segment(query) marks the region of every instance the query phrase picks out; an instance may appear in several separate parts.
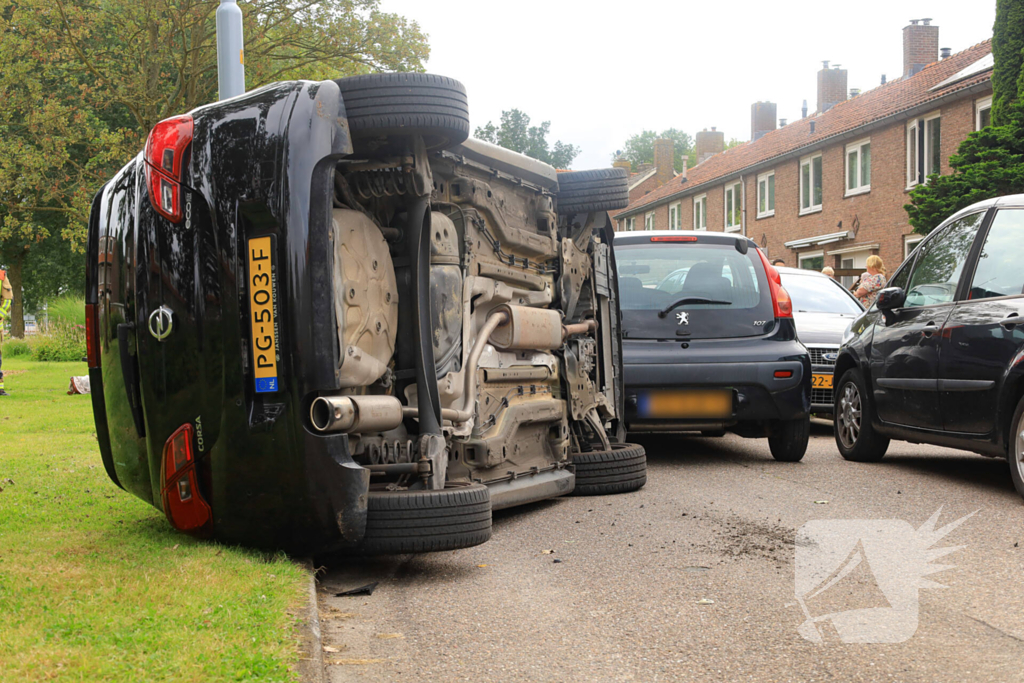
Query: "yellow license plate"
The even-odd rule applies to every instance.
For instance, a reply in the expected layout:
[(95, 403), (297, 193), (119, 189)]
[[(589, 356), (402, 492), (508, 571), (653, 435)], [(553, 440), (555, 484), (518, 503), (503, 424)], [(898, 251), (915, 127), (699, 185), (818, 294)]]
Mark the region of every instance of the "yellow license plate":
[(833, 375), (829, 374), (816, 374), (812, 374), (812, 388), (832, 389), (833, 385)]
[(641, 396), (637, 406), (640, 416), (647, 418), (683, 418), (692, 419), (729, 417), (732, 413), (732, 390), (710, 390), (702, 391), (695, 390), (691, 391), (670, 391), (650, 392)]
[(255, 385), (255, 391), (260, 394), (279, 391), (276, 294), (275, 243), (274, 235), (248, 239), (248, 275), (250, 319)]

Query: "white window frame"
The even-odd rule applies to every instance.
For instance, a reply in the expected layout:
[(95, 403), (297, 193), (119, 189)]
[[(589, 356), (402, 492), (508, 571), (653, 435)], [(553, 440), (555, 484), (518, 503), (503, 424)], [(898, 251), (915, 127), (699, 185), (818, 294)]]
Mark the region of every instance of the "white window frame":
[[(844, 179), (845, 197), (848, 197), (870, 192), (870, 179), (871, 173), (870, 150), (867, 171), (868, 179), (864, 184), (862, 161), (865, 146), (870, 147), (871, 141), (869, 137), (846, 145), (844, 156)], [(850, 166), (849, 162), (851, 154), (856, 154), (854, 188), (850, 188)]]
[(655, 211), (650, 211), (645, 214), (644, 219), (644, 231), (651, 231), (655, 229)]
[[(757, 212), (756, 216), (758, 219), (770, 217), (775, 215), (775, 192), (777, 189), (774, 178), (775, 174), (774, 170), (761, 174), (757, 178)], [(761, 211), (762, 188), (764, 189), (765, 205), (765, 210)], [(769, 194), (769, 189), (774, 190)]]
[(922, 120), (924, 135), (924, 154), (923, 158), (924, 164), (924, 168), (923, 179), (926, 184), (928, 176), (934, 173), (941, 173), (941, 121), (940, 123), (940, 139), (939, 143), (940, 147), (940, 162), (938, 170), (930, 167), (932, 154), (931, 143), (931, 135), (929, 135), (929, 123), (936, 120), (941, 120), (941, 112), (935, 112), (926, 116)]
[(680, 202), (676, 202), (669, 205), (669, 221), (668, 230), (682, 230), (681, 217), (681, 200)]
[[(822, 211), (824, 194), (823, 190), (824, 174), (822, 153), (818, 153), (809, 155), (800, 159), (799, 171), (799, 198), (798, 196), (799, 215), (801, 216)], [(815, 159), (820, 159), (822, 167), (821, 177), (822, 187), (821, 186), (822, 203), (815, 205), (813, 195), (813, 185), (814, 181), (813, 170), (813, 163)], [(808, 175), (810, 185), (809, 189), (804, 187), (804, 177), (803, 170), (805, 166), (809, 166)], [(803, 200), (805, 190), (808, 194), (808, 205), (805, 209)]]
[(904, 241), (904, 255), (903, 259), (906, 260), (911, 253), (924, 238), (924, 235), (914, 235), (912, 236), (907, 236)]
[(983, 126), (981, 124), (981, 113), (985, 110), (991, 110), (992, 104), (992, 95), (976, 100), (975, 113), (975, 130), (981, 130)]
[[(694, 209), (693, 216), (694, 220), (693, 227), (694, 230), (707, 230), (707, 193), (694, 197)], [(699, 216), (698, 213), (698, 206), (699, 208)]]
[[(920, 172), (919, 164), (921, 159), (920, 146), (920, 137), (919, 133), (920, 123), (917, 118), (907, 123), (906, 132), (906, 173), (907, 183), (906, 187), (908, 190), (919, 184)], [(913, 140), (913, 154), (911, 143)]]
[[(723, 211), (724, 213), (723, 224), (725, 232), (734, 232), (741, 231), (743, 226), (743, 193), (742, 180), (737, 180), (726, 185), (723, 192)], [(729, 196), (731, 192), (733, 196), (733, 211), (731, 216), (728, 208)], [(735, 223), (730, 224), (730, 219), (737, 219)]]
[(636, 216), (632, 216), (625, 219), (625, 231), (635, 231), (636, 227)]
[(805, 259), (809, 259), (821, 257), (824, 259), (825, 254), (823, 250), (813, 252), (803, 253), (798, 254), (797, 261), (797, 268), (803, 269), (802, 263)]

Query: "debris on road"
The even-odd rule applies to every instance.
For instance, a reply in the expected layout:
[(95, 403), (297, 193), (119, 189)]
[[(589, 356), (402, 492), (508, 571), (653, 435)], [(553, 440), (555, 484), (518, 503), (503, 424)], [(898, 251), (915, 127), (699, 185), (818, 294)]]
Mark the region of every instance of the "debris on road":
[(362, 586), (334, 594), (337, 597), (359, 596), (364, 595), (372, 595), (379, 582), (373, 582)]
[(700, 599), (697, 603), (699, 605), (710, 605), (714, 604), (714, 600), (703, 598), (704, 599)]
[(829, 501), (825, 500), (816, 500), (815, 499), (814, 504), (824, 505), (829, 503)]

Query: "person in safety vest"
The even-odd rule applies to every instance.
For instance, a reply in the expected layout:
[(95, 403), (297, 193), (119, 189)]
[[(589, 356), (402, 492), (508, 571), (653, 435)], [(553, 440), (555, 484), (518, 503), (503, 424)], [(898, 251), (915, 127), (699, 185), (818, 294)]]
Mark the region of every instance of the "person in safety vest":
[[(6, 271), (0, 269), (0, 344), (2, 344), (3, 338), (3, 326), (10, 316), (13, 297), (13, 290), (6, 275)], [(4, 389), (4, 384), (2, 368), (2, 355), (0, 355), (0, 396), (8, 396)]]

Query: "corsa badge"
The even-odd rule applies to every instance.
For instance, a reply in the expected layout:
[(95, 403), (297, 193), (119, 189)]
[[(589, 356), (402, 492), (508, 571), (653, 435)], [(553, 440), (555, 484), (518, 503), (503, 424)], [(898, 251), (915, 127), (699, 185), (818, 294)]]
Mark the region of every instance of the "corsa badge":
[(677, 320), (677, 324), (680, 325), (686, 324), (687, 326), (689, 322), (688, 317), (688, 313), (684, 312), (680, 312), (676, 314)]

